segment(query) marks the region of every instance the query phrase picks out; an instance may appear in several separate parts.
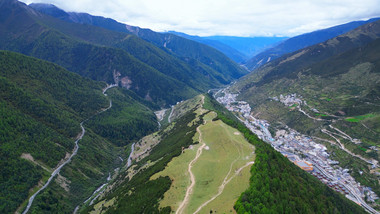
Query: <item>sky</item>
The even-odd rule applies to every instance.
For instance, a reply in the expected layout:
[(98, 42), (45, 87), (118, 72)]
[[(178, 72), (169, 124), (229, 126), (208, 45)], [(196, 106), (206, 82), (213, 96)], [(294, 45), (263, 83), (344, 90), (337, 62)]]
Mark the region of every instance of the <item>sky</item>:
[(293, 36), (357, 20), (364, 20), (375, 17), (380, 17), (380, 0), (20, 0), (25, 3), (50, 3), (66, 11), (91, 13), (90, 14), (112, 18), (125, 24), (147, 28), (160, 32), (171, 31), (176, 31), (193, 35), (206, 36), (219, 35), (253, 37), (258, 36)]

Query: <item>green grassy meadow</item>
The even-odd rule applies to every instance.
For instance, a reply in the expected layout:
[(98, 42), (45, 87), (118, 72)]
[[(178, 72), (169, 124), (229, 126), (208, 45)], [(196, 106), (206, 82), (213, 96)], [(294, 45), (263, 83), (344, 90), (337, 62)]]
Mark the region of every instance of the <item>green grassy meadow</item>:
[[(199, 213), (207, 213), (211, 210), (223, 213), (234, 212), (233, 207), (240, 194), (249, 187), (249, 179), (250, 175), (249, 170), (251, 165), (245, 167), (238, 173), (234, 173), (241, 167), (254, 160), (254, 147), (246, 141), (243, 135), (235, 129), (227, 125), (220, 120), (216, 121), (211, 121), (216, 115), (213, 111), (204, 116), (205, 124), (200, 126), (199, 130), (202, 134), (202, 139), (199, 139), (199, 133), (195, 134), (194, 141), (202, 142), (188, 148), (179, 156), (173, 159), (168, 165), (165, 170), (154, 175), (151, 179), (155, 179), (161, 176), (169, 176), (173, 182), (170, 188), (165, 194), (163, 199), (160, 203), (161, 207), (171, 206), (172, 210), (175, 212), (185, 197), (186, 191), (190, 183), (190, 179), (188, 171), (188, 165), (194, 158), (198, 149), (202, 143), (207, 144), (200, 156), (191, 169), (195, 177), (195, 184), (191, 195), (189, 201), (185, 207), (184, 213), (193, 213), (203, 204), (215, 196), (215, 199), (206, 204), (203, 209), (199, 210)], [(218, 195), (219, 188), (225, 180), (226, 184), (220, 195)]]

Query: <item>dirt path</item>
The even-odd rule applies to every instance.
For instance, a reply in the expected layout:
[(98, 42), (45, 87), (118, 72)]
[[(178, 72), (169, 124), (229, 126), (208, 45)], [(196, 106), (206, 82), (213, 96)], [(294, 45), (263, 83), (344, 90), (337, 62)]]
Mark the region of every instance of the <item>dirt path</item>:
[(238, 169), (232, 177), (227, 180), (226, 180), (229, 175), (228, 173), (225, 179), (221, 185), (220, 185), (218, 189), (218, 193), (212, 197), (212, 198), (201, 205), (194, 213), (194, 214), (198, 213), (201, 209), (214, 200), (220, 195), (221, 195), (226, 185), (235, 177), (241, 172), (241, 170), (250, 165), (254, 164), (254, 161), (250, 161), (252, 162), (247, 162), (245, 165)]
[(198, 148), (195, 158), (189, 163), (188, 167), (188, 171), (190, 175), (191, 184), (187, 188), (184, 200), (182, 202), (176, 212), (176, 214), (183, 213), (183, 210), (188, 203), (193, 190), (193, 188), (195, 184), (195, 177), (191, 170), (192, 167), (194, 163), (195, 163), (202, 153), (203, 148), (207, 145), (202, 141), (202, 133), (199, 128), (200, 127), (197, 127), (197, 131), (199, 134), (199, 142), (203, 144)]
[[(373, 162), (372, 161), (365, 158), (360, 155), (356, 154), (345, 148), (343, 143), (341, 143), (341, 141), (332, 134), (337, 134), (332, 132), (331, 132), (325, 129), (322, 129), (321, 131), (326, 134), (333, 138), (339, 145), (340, 148), (344, 151), (352, 156), (356, 157), (369, 164), (373, 164)], [(331, 143), (331, 141), (326, 140), (326, 141)]]

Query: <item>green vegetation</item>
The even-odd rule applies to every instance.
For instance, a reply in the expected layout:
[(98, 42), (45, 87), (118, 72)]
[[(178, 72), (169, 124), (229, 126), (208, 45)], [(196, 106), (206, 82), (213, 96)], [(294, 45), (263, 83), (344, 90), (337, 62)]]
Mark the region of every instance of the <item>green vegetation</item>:
[(30, 210), (31, 213), (72, 213), (76, 206), (83, 203), (99, 186), (106, 182), (109, 173), (114, 173), (113, 168), (119, 167), (120, 163), (118, 160), (118, 156), (123, 156), (122, 150), (120, 148), (116, 147), (110, 142), (98, 136), (89, 129), (86, 128), (86, 133), (84, 137), (79, 143), (80, 147), (78, 153), (73, 159), (71, 163), (67, 165), (61, 170), (60, 175), (56, 177), (54, 181), (42, 192), (37, 196)]
[[(114, 83), (118, 77), (117, 83), (121, 86), (130, 89), (142, 98), (152, 101), (162, 107), (174, 104), (179, 101), (191, 98), (201, 91), (205, 91), (210, 88), (218, 87), (244, 75), (246, 71), (219, 52), (205, 45), (175, 36), (170, 42), (166, 42), (166, 35), (148, 30), (150, 40), (143, 36), (139, 37), (128, 33), (114, 31), (90, 25), (85, 25), (64, 21), (37, 13), (33, 9), (18, 2), (9, 0), (1, 5), (0, 12), (4, 17), (0, 23), (0, 27), (4, 29), (0, 43), (0, 48), (19, 52), (56, 63), (71, 71), (92, 79), (109, 83)], [(167, 43), (168, 47), (163, 46)], [(155, 43), (156, 40), (161, 42)]]
[(112, 108), (105, 112), (90, 119), (86, 124), (90, 128), (101, 136), (109, 140), (117, 146), (124, 146), (130, 144), (146, 135), (146, 133), (150, 133), (156, 130), (157, 126), (157, 122), (154, 113), (140, 102), (137, 102), (133, 97), (140, 98), (128, 90), (117, 88), (112, 88), (107, 91), (107, 95), (112, 101)]
[(73, 148), (73, 139), (80, 131), (79, 122), (85, 117), (96, 112), (100, 108), (108, 104), (101, 92), (101, 88), (104, 84), (81, 78), (80, 76), (69, 72), (53, 64), (26, 57), (22, 55), (4, 51), (0, 51), (0, 67), (1, 71), (0, 82), (0, 107), (1, 117), (0, 128), (1, 132), (0, 147), (1, 158), (0, 165), (1, 170), (0, 183), (0, 213), (14, 212), (19, 205), (28, 197), (29, 190), (47, 173), (41, 167), (51, 171), (64, 156), (66, 152), (70, 152)]
[[(26, 205), (25, 201), (31, 194), (30, 190), (37, 185), (39, 181), (46, 181), (53, 169), (66, 156), (72, 153), (74, 146), (74, 141), (81, 129), (78, 123), (92, 116), (92, 119), (83, 124), (87, 129), (84, 137), (79, 143), (80, 147), (77, 155), (73, 158), (72, 162), (64, 167), (60, 173), (48, 187), (36, 197), (31, 210), (36, 213), (65, 213), (72, 212), (76, 205), (83, 202), (99, 186), (104, 183), (109, 173), (120, 164), (118, 156), (125, 157), (124, 148), (114, 145), (126, 145), (131, 141), (152, 132), (156, 126), (156, 120), (152, 111), (143, 105), (148, 103), (132, 93), (121, 89), (111, 89), (109, 97), (114, 99), (114, 109), (110, 108), (110, 114), (93, 116), (109, 105), (109, 100), (101, 93), (106, 84), (81, 77), (54, 64), (6, 51), (0, 51), (0, 166), (1, 170), (0, 183), (0, 213), (13, 213), (21, 204)], [(120, 129), (113, 130), (113, 122), (127, 130), (136, 131), (132, 134)], [(122, 136), (127, 133), (131, 138)], [(88, 128), (94, 126), (94, 131)]]
[[(106, 213), (156, 213), (160, 212), (169, 213), (171, 209), (167, 207), (160, 209), (158, 203), (166, 191), (170, 188), (171, 182), (168, 177), (161, 177), (155, 180), (150, 180), (151, 176), (165, 169), (166, 165), (175, 157), (180, 156), (182, 147), (189, 147), (193, 142), (192, 138), (196, 132), (196, 127), (203, 123), (202, 119), (195, 120), (196, 117), (195, 108), (183, 116), (177, 119), (173, 128), (163, 128), (158, 133), (161, 137), (161, 141), (151, 150), (150, 155), (142, 159), (133, 166), (135, 171), (141, 169), (141, 171), (134, 176), (130, 180), (125, 178), (125, 172), (120, 174), (114, 187), (106, 196), (104, 200), (109, 201), (113, 200), (114, 205), (107, 210), (104, 206)], [(87, 213), (95, 207), (91, 206), (81, 211), (83, 213)], [(193, 121), (195, 121), (190, 127), (189, 125)]]
[(363, 120), (368, 118), (372, 118), (376, 116), (375, 114), (368, 114), (364, 115), (356, 116), (352, 118), (346, 118), (345, 120), (349, 122), (359, 122)]
[(315, 113), (316, 116), (327, 117), (328, 117), (328, 115), (321, 113)]
[[(306, 172), (297, 167), (275, 150), (268, 144), (260, 140), (254, 135), (243, 124), (236, 122), (236, 118), (229, 117), (225, 111), (218, 112), (218, 119), (231, 126), (236, 128), (242, 133), (249, 142), (256, 146), (256, 156), (255, 163), (251, 169), (250, 187), (241, 195), (235, 206), (236, 213), (365, 213), (364, 209), (334, 191)], [(221, 108), (216, 101), (208, 101), (215, 106), (208, 105), (214, 110)]]
[(252, 147), (237, 130), (228, 126), (221, 121), (210, 121), (217, 115), (212, 111), (203, 117), (207, 124), (199, 126), (199, 130), (202, 134), (202, 139), (199, 139), (199, 133), (194, 137), (194, 141), (199, 143), (187, 149), (178, 157), (174, 158), (168, 165), (165, 170), (154, 175), (151, 179), (155, 179), (161, 176), (169, 176), (173, 182), (170, 188), (165, 194), (163, 199), (160, 203), (161, 207), (171, 206), (172, 210), (177, 210), (181, 202), (184, 200), (186, 191), (190, 183), (189, 173), (187, 173), (188, 165), (194, 158), (200, 145), (205, 143), (207, 147), (202, 149), (202, 153), (191, 169), (195, 177), (195, 185), (184, 212), (187, 213), (193, 213), (202, 205), (213, 197), (217, 196), (219, 188), (225, 181), (232, 179), (224, 185), (224, 188), (220, 195), (213, 200), (200, 210), (200, 214), (210, 210), (221, 212), (228, 212), (233, 209), (233, 205), (241, 193), (248, 188), (249, 180), (249, 167), (246, 166), (237, 177), (235, 172), (249, 162), (254, 160)]

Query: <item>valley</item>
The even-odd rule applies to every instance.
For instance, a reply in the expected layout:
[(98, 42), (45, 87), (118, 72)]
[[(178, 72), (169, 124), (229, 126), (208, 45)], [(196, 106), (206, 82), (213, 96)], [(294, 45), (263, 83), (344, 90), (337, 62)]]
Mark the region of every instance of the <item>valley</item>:
[[(251, 109), (246, 101), (236, 101), (237, 94), (230, 94), (227, 88), (216, 92), (217, 100), (224, 105), (231, 111), (235, 112), (239, 118), (252, 132), (256, 134), (265, 141), (295, 164), (304, 170), (309, 172), (324, 183), (337, 191), (345, 194), (347, 198), (354, 201), (362, 206), (371, 213), (379, 213), (374, 209), (368, 205), (366, 201), (373, 203), (380, 198), (370, 188), (361, 186), (357, 181), (347, 173), (350, 170), (341, 168), (338, 161), (331, 160), (329, 152), (325, 146), (314, 142), (313, 139), (318, 141), (331, 142), (328, 140), (315, 137), (303, 135), (296, 131), (286, 126), (281, 129), (272, 128), (276, 136), (274, 137), (268, 129), (271, 126), (267, 121), (258, 119), (251, 115)], [(352, 156), (351, 158), (359, 158), (369, 163), (372, 168), (378, 168), (378, 161), (373, 159), (369, 160), (363, 158), (346, 150), (337, 138), (329, 134), (335, 139), (342, 149)], [(286, 105), (291, 106), (295, 103), (300, 104), (302, 101), (293, 97), (286, 98)], [(343, 134), (352, 140), (348, 135), (334, 127), (336, 131)], [(326, 129), (320, 130), (325, 133)], [(330, 124), (329, 127), (334, 128)], [(223, 95), (218, 96), (219, 93)]]
[[(343, 10), (346, 20), (326, 19), (307, 23), (294, 12), (294, 23), (284, 16), (279, 25), (271, 19), (287, 12), (273, 13), (276, 9), (286, 8), (294, 3), (266, 2), (272, 9), (265, 12), (265, 5), (258, 5), (260, 13), (253, 13), (257, 3), (225, 2), (207, 6), (206, 2), (194, 11), (190, 9), (195, 2), (166, 5), (158, 11), (162, 3), (141, 4), (137, 1), (131, 6), (129, 1), (88, 3), (83, 12), (77, 12), (83, 2), (62, 2), (57, 6), (30, 0), (25, 3), (15, 0), (0, 0), (0, 213), (26, 214), (30, 213), (119, 214), (161, 213), (168, 214), (207, 213), (311, 213), (378, 214), (380, 209), (380, 69), (380, 20), (366, 15), (351, 17)], [(164, 28), (159, 31), (132, 25), (137, 18)], [(93, 7), (115, 17), (111, 18), (90, 14)], [(158, 17), (177, 12), (171, 22)], [(172, 31), (168, 26), (177, 27), (190, 30), (186, 32)], [(208, 16), (220, 14), (217, 18), (197, 17), (206, 11)], [(191, 18), (184, 20), (188, 12), (192, 13)], [(307, 6), (313, 9), (317, 2)], [(185, 4), (187, 11), (180, 11)], [(244, 19), (236, 20), (243, 13)], [(128, 20), (128, 24), (117, 20)], [(353, 7), (348, 3), (343, 7)], [(224, 32), (221, 36), (214, 32)]]

